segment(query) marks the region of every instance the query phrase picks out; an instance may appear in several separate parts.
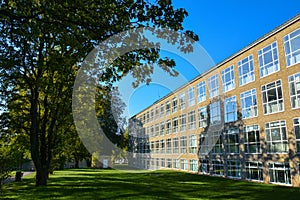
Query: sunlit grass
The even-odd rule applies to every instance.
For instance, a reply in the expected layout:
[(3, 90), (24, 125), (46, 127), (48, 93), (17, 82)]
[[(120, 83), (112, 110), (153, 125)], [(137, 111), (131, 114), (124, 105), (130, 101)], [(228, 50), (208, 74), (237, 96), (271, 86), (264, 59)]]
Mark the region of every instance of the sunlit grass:
[(288, 200), (293, 199), (299, 199), (300, 195), (300, 188), (295, 188), (249, 182), (238, 181), (215, 177), (204, 176), (172, 171), (154, 171), (154, 172), (138, 170), (130, 170), (125, 168), (126, 170), (77, 169), (60, 171), (56, 171), (51, 175), (47, 187), (34, 187), (34, 173), (23, 178), (22, 182), (18, 183), (10, 183), (3, 186), (0, 199), (66, 199), (265, 199), (284, 199)]

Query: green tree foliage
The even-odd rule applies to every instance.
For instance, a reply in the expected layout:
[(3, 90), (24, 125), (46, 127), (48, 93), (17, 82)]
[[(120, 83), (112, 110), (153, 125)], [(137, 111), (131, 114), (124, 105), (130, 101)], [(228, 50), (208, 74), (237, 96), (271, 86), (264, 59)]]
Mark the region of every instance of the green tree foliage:
[[(162, 28), (170, 28), (176, 30), (183, 30), (182, 23), (187, 13), (184, 9), (174, 9), (171, 0), (159, 0), (152, 4), (143, 0), (131, 0), (127, 1), (111, 0), (92, 1), (88, 0), (69, 1), (43, 0), (38, 1), (26, 0), (21, 1), (9, 0), (3, 0), (0, 4), (0, 69), (1, 97), (0, 102), (4, 103), (10, 114), (8, 122), (8, 129), (27, 135), (29, 139), (31, 156), (36, 168), (36, 186), (47, 185), (48, 174), (56, 143), (72, 124), (70, 124), (71, 100), (72, 89), (78, 65), (97, 44), (115, 34), (130, 29), (148, 26)], [(129, 53), (114, 62), (113, 67), (107, 69), (100, 81), (105, 82), (111, 82), (119, 79), (125, 74), (132, 71), (138, 83), (148, 80), (152, 70), (148, 68), (140, 69), (141, 64), (147, 62), (160, 64), (169, 74), (174, 74), (174, 61), (167, 58), (159, 58), (159, 46), (154, 49), (142, 49)], [(190, 31), (186, 31), (191, 37), (198, 38)], [(165, 38), (172, 43), (174, 38)], [(185, 51), (189, 51), (188, 47)]]

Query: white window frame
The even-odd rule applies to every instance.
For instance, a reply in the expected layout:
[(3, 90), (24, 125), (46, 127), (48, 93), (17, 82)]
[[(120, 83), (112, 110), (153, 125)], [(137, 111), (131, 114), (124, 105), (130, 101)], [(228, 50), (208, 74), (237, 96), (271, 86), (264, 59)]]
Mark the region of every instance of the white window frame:
[(180, 139), (180, 153), (182, 154), (183, 153), (187, 153), (187, 136), (181, 136)]
[(180, 110), (181, 110), (185, 109), (186, 105), (185, 99), (186, 101), (185, 97), (185, 93), (181, 93), (179, 97), (179, 104)]
[(288, 77), (289, 82), (290, 100), (292, 109), (295, 109), (300, 108), (300, 72), (295, 74), (294, 74)]
[(185, 131), (186, 129), (186, 114), (182, 114), (181, 116), (180, 114), (180, 131)]
[(179, 153), (179, 141), (177, 137), (175, 138), (173, 138), (172, 141), (173, 153), (176, 153), (174, 154)]
[(194, 87), (193, 86), (189, 88), (188, 91), (188, 105), (191, 106), (195, 105), (195, 100)]
[(171, 120), (167, 120), (166, 123), (166, 134), (170, 134), (171, 132)]
[[(281, 184), (287, 185), (291, 185), (291, 174), (290, 170), (289, 163), (282, 163), (270, 162), (269, 165), (269, 169), (270, 183)], [(277, 173), (281, 171), (283, 171), (284, 175), (284, 182), (279, 182), (278, 179), (280, 177)]]
[(160, 124), (160, 135), (164, 135), (164, 130), (165, 132), (164, 128), (165, 130), (165, 124), (166, 123), (162, 122)]
[(239, 147), (239, 130), (236, 126), (236, 128), (232, 128), (227, 130), (226, 129), (224, 134), (225, 140), (225, 145), (226, 153), (229, 154), (238, 154), (240, 152)]
[(182, 159), (180, 160), (181, 164), (181, 170), (187, 171), (188, 169), (188, 163), (187, 159)]
[(212, 98), (218, 96), (220, 92), (219, 89), (219, 87), (218, 74), (216, 74), (208, 78), (208, 86), (209, 94), (209, 98)]
[(293, 121), (294, 135), (295, 135), (296, 149), (297, 153), (300, 154), (300, 117), (296, 118), (294, 118)]
[[(246, 179), (249, 180), (262, 182), (263, 180), (263, 166), (262, 162), (250, 161), (246, 161), (245, 167), (246, 169)], [(254, 176), (253, 175), (253, 174), (257, 174)], [(256, 177), (257, 175), (257, 178), (254, 177)]]
[(215, 101), (217, 102), (214, 102), (209, 105), (210, 107), (210, 125), (216, 125), (221, 123), (221, 105), (220, 101)]
[[(283, 112), (284, 110), (284, 100), (283, 93), (282, 82), (281, 80), (277, 80), (262, 86), (262, 95), (263, 111), (264, 115), (272, 114), (274, 113)], [(276, 99), (274, 100), (270, 100), (269, 102), (269, 97), (268, 92), (275, 89), (276, 93)], [(280, 90), (281, 92), (281, 98), (279, 98)], [(275, 109), (276, 107), (277, 109), (277, 110)], [(271, 94), (270, 96), (272, 96)]]
[[(252, 54), (244, 58), (238, 62), (238, 69), (239, 81), (239, 85), (242, 86), (255, 81), (254, 68), (253, 56)], [(245, 71), (247, 72), (244, 72)]]
[[(265, 131), (267, 147), (267, 152), (271, 154), (284, 153), (288, 153), (289, 148), (288, 147), (288, 139), (286, 125), (286, 121), (284, 120), (280, 120), (278, 121), (274, 121), (265, 123)], [(281, 146), (281, 149), (286, 149), (284, 150), (278, 151), (276, 150), (274, 145), (275, 145), (278, 144)], [(274, 134), (279, 134), (280, 137), (279, 141), (278, 139), (273, 139), (274, 135), (277, 136)], [(276, 129), (279, 129), (279, 133), (277, 132), (272, 132), (272, 131), (276, 131)], [(282, 131), (285, 130), (284, 132)]]
[(200, 103), (206, 100), (206, 85), (205, 81), (203, 81), (197, 84), (197, 99), (198, 103)]
[(189, 153), (194, 154), (198, 153), (197, 152), (197, 139), (196, 135), (192, 134), (194, 135), (190, 135), (189, 138)]
[(198, 161), (193, 159), (191, 159), (190, 162), (190, 171), (193, 172), (198, 172)]
[[(288, 34), (289, 35), (284, 36), (284, 45), (285, 49), (286, 63), (287, 67), (289, 67), (298, 64), (296, 63), (300, 63), (300, 48), (296, 49), (293, 50), (293, 41), (299, 41), (300, 39), (300, 28), (296, 30)], [(299, 45), (299, 42), (296, 44)]]
[(178, 131), (178, 117), (174, 117), (172, 120), (172, 131), (173, 133), (177, 133)]
[(198, 108), (198, 126), (199, 128), (203, 128), (207, 126), (207, 119), (208, 121), (207, 116), (208, 118), (207, 113), (207, 108), (205, 105), (204, 107)]
[[(228, 67), (223, 70), (222, 71), (222, 88), (224, 93), (232, 90), (235, 89), (235, 84), (234, 69), (234, 65), (232, 65)], [(228, 80), (226, 79), (229, 78)]]
[(174, 97), (172, 100), (172, 113), (174, 113), (178, 111), (178, 102), (177, 97)]
[(236, 96), (230, 96), (232, 97), (225, 98), (224, 103), (224, 122), (227, 123), (237, 121), (237, 103)]
[(161, 104), (160, 107), (160, 117), (163, 117), (164, 115), (164, 104)]
[(224, 176), (224, 162), (221, 160), (214, 159), (213, 161), (212, 159), (212, 174), (216, 176)]
[[(242, 118), (245, 119), (256, 117), (258, 116), (257, 98), (256, 93), (256, 89), (253, 89), (246, 91), (240, 94), (240, 98), (242, 106)], [(248, 105), (248, 108), (247, 105), (248, 103), (247, 102), (248, 98), (251, 102), (251, 105)]]
[[(259, 154), (261, 153), (260, 138), (260, 133), (259, 126), (257, 125), (248, 125), (250, 126), (245, 126), (243, 129), (244, 139), (245, 153), (248, 154)], [(249, 141), (249, 136), (250, 134), (254, 135), (254, 141)], [(254, 146), (255, 152), (252, 152), (252, 149), (254, 149), (250, 147)]]
[(194, 109), (192, 112), (191, 110), (188, 114), (188, 129), (191, 130), (195, 129), (196, 127), (196, 115)]
[[(266, 46), (258, 51), (258, 59), (260, 70), (260, 77), (262, 78), (272, 74), (279, 71), (280, 69), (280, 65), (278, 55), (277, 41), (273, 42), (273, 43)], [(265, 57), (268, 56), (268, 58)], [(271, 59), (271, 60), (268, 59), (272, 58)], [(267, 62), (269, 63), (266, 63)]]
[(166, 115), (170, 115), (171, 111), (171, 105), (170, 101), (167, 101), (166, 104)]
[(241, 165), (240, 161), (234, 160), (227, 160), (227, 173), (228, 177), (232, 178), (236, 178), (240, 179), (241, 177)]

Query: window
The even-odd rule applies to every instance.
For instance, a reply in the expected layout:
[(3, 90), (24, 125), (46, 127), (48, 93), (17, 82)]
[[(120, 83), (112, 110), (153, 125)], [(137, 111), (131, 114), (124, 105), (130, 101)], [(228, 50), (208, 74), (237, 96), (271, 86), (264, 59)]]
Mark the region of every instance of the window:
[(188, 105), (191, 106), (195, 104), (194, 88), (195, 87), (190, 87), (188, 90)]
[(156, 149), (155, 148), (155, 153), (159, 153), (159, 141), (158, 139), (155, 143)]
[(146, 122), (148, 123), (150, 119), (150, 115), (148, 111), (146, 114)]
[(173, 127), (172, 132), (174, 133), (178, 132), (178, 117), (175, 117), (172, 119), (172, 123)]
[(165, 127), (164, 122), (161, 122), (160, 125), (160, 135), (164, 135), (164, 129)]
[(296, 147), (298, 154), (300, 151), (300, 118), (297, 118), (293, 119), (294, 132), (296, 141)]
[(245, 145), (245, 153), (259, 153), (261, 152), (260, 143), (260, 135), (259, 126), (257, 125), (253, 125), (251, 126), (247, 126), (243, 128), (244, 137)]
[(185, 159), (181, 159), (181, 169), (184, 170), (188, 170), (188, 161)]
[(155, 136), (158, 136), (159, 134), (159, 124), (156, 124), (155, 127)]
[(222, 144), (223, 143), (222, 140), (222, 136), (220, 131), (216, 131), (209, 133), (213, 135), (209, 136), (210, 137), (212, 137), (212, 141), (207, 141), (210, 142), (212, 143), (208, 145), (213, 145), (212, 149), (212, 153), (215, 154), (221, 154), (223, 153)]
[(165, 153), (165, 142), (166, 141), (162, 140), (160, 142), (161, 149), (160, 153)]
[(171, 139), (170, 138), (166, 140), (166, 153), (169, 153), (167, 154), (171, 153), (172, 149), (171, 148)]
[(220, 176), (224, 175), (224, 168), (223, 161), (219, 160), (212, 160), (212, 165), (213, 169), (212, 173), (215, 175), (219, 175)]
[(152, 141), (151, 144), (151, 152), (155, 152), (154, 143), (154, 141)]
[(291, 175), (290, 170), (289, 163), (269, 163), (269, 168), (270, 182), (273, 183), (287, 184), (291, 184)]
[(280, 153), (287, 152), (288, 150), (288, 143), (286, 133), (286, 125), (285, 121), (273, 121), (275, 122), (271, 122), (265, 123), (265, 128), (267, 140), (267, 152), (270, 153)]
[(165, 158), (161, 158), (161, 167), (165, 167)]
[(239, 82), (240, 86), (242, 86), (248, 83), (253, 82), (255, 77), (254, 76), (254, 71), (253, 56), (251, 55), (247, 57), (238, 62), (238, 66)]
[(216, 101), (218, 102), (211, 103), (210, 106), (210, 125), (214, 125), (219, 124), (221, 123), (221, 119), (220, 106), (220, 101)]
[(225, 144), (226, 152), (229, 153), (239, 153), (239, 132), (238, 128), (232, 128), (234, 129), (225, 130)]
[(300, 62), (300, 29), (298, 29), (289, 34), (284, 37), (284, 42), (286, 59), (286, 63), (287, 67), (291, 66)]
[(173, 166), (173, 168), (178, 169), (179, 167), (179, 159), (174, 159)]
[(250, 180), (263, 181), (263, 166), (261, 162), (246, 162), (245, 169), (246, 167), (246, 179)]
[(188, 128), (191, 129), (195, 129), (196, 127), (196, 122), (195, 111), (192, 111), (188, 113)]
[(152, 124), (150, 128), (150, 134), (152, 138), (154, 135), (154, 126)]
[(160, 115), (161, 117), (164, 116), (164, 104), (161, 104), (160, 109)]
[(166, 122), (166, 134), (169, 134), (171, 129), (171, 122), (172, 121), (168, 120)]
[(160, 107), (156, 106), (155, 111), (155, 119), (158, 119), (159, 117), (159, 108)]
[(177, 112), (178, 109), (177, 104), (177, 99), (175, 96), (172, 101), (172, 113)]
[(208, 138), (208, 134), (206, 132), (202, 132), (199, 137), (199, 146), (200, 146), (199, 150), (199, 154), (202, 155), (207, 155), (210, 151), (212, 147), (212, 145), (215, 145), (213, 144), (208, 143), (211, 141)]
[(180, 139), (180, 153), (187, 153), (187, 137), (185, 136), (181, 136)]
[(198, 125), (200, 128), (208, 126), (207, 125), (207, 108), (205, 107), (201, 107), (203, 108), (199, 108), (198, 111)]
[(178, 138), (173, 138), (173, 153), (178, 153), (179, 151), (179, 145), (178, 142), (179, 144)]
[(237, 178), (241, 178), (241, 166), (240, 161), (229, 160), (228, 159), (227, 164), (228, 172), (227, 170), (228, 177)]
[(218, 78), (218, 74), (216, 74), (208, 78), (208, 82), (209, 96), (211, 98), (215, 97), (219, 95), (219, 89)]
[(278, 56), (277, 42), (273, 42), (273, 43), (269, 45), (258, 51), (258, 55), (260, 70), (260, 77), (264, 77), (276, 72), (280, 70)]
[(205, 174), (209, 174), (209, 160), (207, 159), (200, 159), (200, 171)]
[(158, 158), (156, 158), (156, 169), (159, 169), (160, 163), (160, 159)]
[(185, 131), (186, 129), (186, 114), (182, 114), (181, 116), (180, 114), (180, 131)]
[(202, 102), (206, 100), (206, 86), (205, 81), (203, 81), (198, 84), (197, 85), (197, 93), (198, 103)]
[(190, 160), (190, 171), (194, 172), (198, 172), (198, 161), (196, 160)]
[(263, 86), (262, 85), (263, 102), (263, 106), (264, 114), (269, 114), (278, 112), (283, 111), (283, 97), (282, 93), (281, 80), (279, 80), (274, 82), (273, 82)]
[(299, 73), (289, 76), (289, 83), (290, 95), (291, 107), (294, 108), (300, 108), (300, 73)]
[(222, 84), (223, 92), (226, 92), (231, 90), (235, 88), (234, 71), (234, 67), (233, 65), (227, 68), (222, 71)]
[(197, 153), (197, 142), (196, 135), (193, 135), (189, 136), (189, 153), (193, 153), (193, 154)]
[(167, 101), (166, 104), (166, 115), (169, 115), (170, 113), (170, 101)]
[(231, 96), (233, 97), (226, 98), (224, 102), (224, 113), (225, 123), (232, 122), (237, 120), (237, 107), (236, 96)]
[(179, 102), (180, 110), (186, 109), (185, 108), (185, 103), (186, 105), (185, 100), (185, 93), (181, 93), (179, 97)]
[(169, 168), (172, 168), (172, 159), (167, 159), (167, 164), (166, 162), (167, 166), (165, 167)]
[(242, 110), (242, 117), (243, 119), (255, 117), (258, 115), (257, 100), (256, 93), (256, 89), (254, 89), (241, 93), (240, 98), (241, 98)]
[(150, 121), (153, 121), (154, 119), (154, 111), (155, 110), (151, 109), (150, 114)]

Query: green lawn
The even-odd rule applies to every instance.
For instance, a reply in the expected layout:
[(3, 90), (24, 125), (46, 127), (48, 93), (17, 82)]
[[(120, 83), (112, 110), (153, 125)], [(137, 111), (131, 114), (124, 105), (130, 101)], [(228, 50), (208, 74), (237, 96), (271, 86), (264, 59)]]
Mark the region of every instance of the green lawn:
[(24, 200), (39, 199), (261, 199), (265, 200), (270, 199), (274, 200), (277, 199), (285, 200), (300, 199), (300, 188), (295, 188), (272, 185), (268, 185), (250, 182), (245, 182), (215, 177), (203, 176), (171, 171), (156, 171), (152, 172), (148, 171), (128, 170), (110, 170), (88, 169), (81, 169), (77, 170), (73, 170), (55, 171), (54, 175), (51, 175), (48, 187), (34, 187), (34, 173), (25, 177), (21, 183), (11, 183), (4, 185), (0, 194), (0, 199), (20, 199)]

